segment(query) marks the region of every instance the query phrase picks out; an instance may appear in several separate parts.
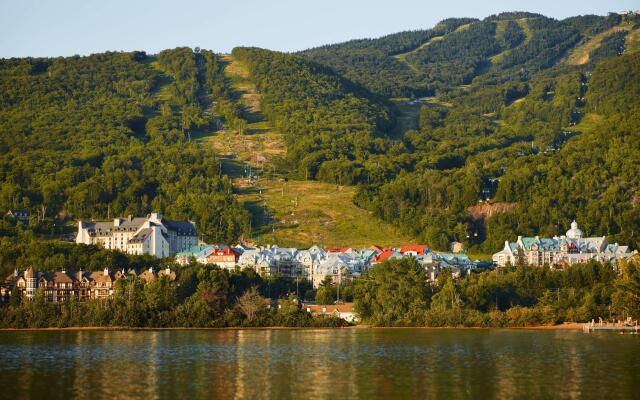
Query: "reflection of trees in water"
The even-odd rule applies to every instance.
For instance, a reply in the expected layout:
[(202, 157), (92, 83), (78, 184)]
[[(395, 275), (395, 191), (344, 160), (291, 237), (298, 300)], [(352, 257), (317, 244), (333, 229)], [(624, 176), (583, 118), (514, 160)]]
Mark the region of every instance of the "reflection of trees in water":
[(631, 336), (597, 334), (585, 335), (580, 332), (512, 330), (346, 329), (302, 330), (84, 331), (50, 332), (0, 332), (0, 385), (6, 398), (28, 397), (77, 398), (283, 398), (522, 398), (578, 397), (587, 393), (596, 397), (633, 397), (636, 389), (634, 380), (640, 373), (637, 356), (640, 352), (640, 342)]

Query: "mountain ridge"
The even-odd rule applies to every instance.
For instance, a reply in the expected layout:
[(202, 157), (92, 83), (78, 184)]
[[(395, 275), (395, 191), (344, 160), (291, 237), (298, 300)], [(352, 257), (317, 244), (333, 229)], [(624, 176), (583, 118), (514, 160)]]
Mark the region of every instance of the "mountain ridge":
[[(640, 157), (632, 142), (638, 138), (637, 116), (639, 19), (636, 15), (580, 16), (558, 21), (538, 14), (511, 12), (480, 19), (448, 18), (430, 29), (411, 31), (317, 47), (293, 54), (248, 47), (234, 49), (233, 57), (246, 65), (246, 73), (259, 94), (250, 108), (225, 76), (225, 58), (208, 50), (179, 48), (152, 55), (143, 52), (105, 53), (85, 57), (0, 59), (0, 82), (4, 99), (0, 100), (0, 207), (36, 210), (42, 215), (30, 229), (39, 234), (55, 234), (59, 230), (52, 216), (103, 217), (117, 214), (161, 211), (172, 217), (197, 220), (208, 240), (231, 241), (252, 236), (257, 209), (247, 209), (238, 202), (234, 179), (247, 167), (216, 155), (228, 144), (204, 147), (200, 143), (232, 135), (244, 143), (251, 140), (255, 110), (260, 109), (269, 125), (283, 134), (288, 150), (260, 168), (269, 179), (316, 180), (331, 184), (356, 186), (354, 204), (401, 230), (401, 234), (443, 249), (456, 240), (479, 252), (491, 252), (507, 238), (520, 234), (553, 234), (575, 217), (586, 230), (639, 247), (640, 210), (633, 204), (640, 182), (634, 163)], [(481, 202), (514, 204), (486, 218), (476, 219), (467, 211)], [(18, 228), (5, 221), (2, 235), (17, 236)], [(586, 63), (571, 62), (577, 53), (588, 55)]]

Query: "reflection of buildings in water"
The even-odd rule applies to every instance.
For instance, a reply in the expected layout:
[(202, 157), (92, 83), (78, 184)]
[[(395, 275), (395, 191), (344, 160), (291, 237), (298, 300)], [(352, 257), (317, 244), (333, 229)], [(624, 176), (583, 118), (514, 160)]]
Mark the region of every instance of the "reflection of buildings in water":
[[(499, 339), (493, 341), (496, 362), (493, 370), (494, 386), (496, 398), (518, 398), (518, 394), (526, 393), (533, 397), (538, 397), (539, 393), (534, 392), (535, 388), (524, 384), (525, 383), (522, 379), (522, 374), (529, 374), (529, 371), (535, 367), (527, 360), (522, 360), (522, 353), (526, 353), (528, 348), (532, 346), (530, 339), (527, 334), (514, 343), (500, 343)], [(502, 335), (499, 331), (495, 335)], [(513, 346), (515, 350), (508, 348)]]
[(89, 398), (112, 397), (110, 398), (129, 397), (157, 398), (160, 394), (160, 381), (159, 376), (161, 361), (160, 357), (161, 345), (159, 341), (159, 332), (105, 331), (76, 331), (73, 346), (75, 364), (73, 370), (75, 374), (72, 391), (73, 397)]
[(320, 344), (314, 351), (327, 355), (316, 368), (324, 370), (321, 378), (317, 376), (312, 379), (318, 381), (322, 379), (320, 390), (315, 397), (324, 398), (334, 397), (337, 386), (340, 394), (346, 398), (365, 398), (367, 390), (376, 384), (376, 377), (371, 375), (371, 371), (374, 366), (359, 364), (357, 359), (368, 356), (366, 349), (371, 343), (355, 330), (317, 330), (314, 342)]
[[(572, 333), (567, 331), (545, 332), (527, 331), (529, 332), (517, 332), (523, 337), (513, 340), (513, 333), (509, 339), (508, 346), (498, 343), (498, 347), (501, 358), (495, 369), (496, 378), (497, 398), (515, 398), (520, 397), (524, 394), (534, 398), (554, 398), (560, 393), (571, 398), (579, 397), (584, 383), (583, 366), (580, 360), (580, 355), (576, 345), (580, 341), (567, 340), (567, 335)], [(536, 341), (540, 339), (545, 339), (545, 335), (552, 335), (552, 347), (547, 340)]]
[[(493, 330), (486, 330), (482, 331), (464, 331), (470, 338), (466, 341), (467, 349), (467, 355), (458, 361), (467, 367), (465, 376), (463, 377), (465, 392), (475, 398), (515, 398), (515, 381), (516, 377), (512, 374), (513, 370), (505, 370), (502, 366), (515, 364), (509, 352), (500, 351), (503, 347), (502, 337), (497, 336), (501, 333)], [(516, 370), (522, 370), (521, 366), (515, 366)], [(469, 362), (470, 358), (474, 362)]]
[[(295, 332), (291, 336), (291, 340), (295, 342), (303, 341), (303, 346), (308, 346), (306, 354), (300, 356), (304, 360), (303, 367), (297, 367), (296, 372), (298, 376), (296, 380), (297, 384), (305, 387), (298, 392), (309, 393), (308, 398), (329, 398), (336, 393), (336, 389), (338, 386), (337, 378), (343, 375), (343, 365), (335, 365), (335, 361), (331, 353), (340, 351), (339, 346), (332, 337), (335, 335), (336, 330), (313, 330)], [(343, 394), (341, 386), (338, 391)]]
[[(162, 345), (159, 331), (122, 331), (114, 332), (104, 331), (101, 336), (104, 340), (103, 346), (106, 351), (113, 351), (113, 354), (108, 354), (104, 357), (106, 366), (100, 369), (108, 374), (100, 379), (100, 383), (103, 387), (102, 395), (114, 395), (114, 391), (129, 397), (158, 398), (161, 393), (161, 381), (159, 376), (162, 364), (161, 354), (162, 350)], [(118, 370), (114, 371), (113, 366), (117, 366)]]
[(293, 398), (513, 398), (528, 397), (537, 398), (572, 397), (632, 398), (637, 389), (637, 338), (612, 335), (583, 335), (579, 332), (505, 331), (501, 330), (463, 331), (381, 330), (339, 329), (290, 331), (270, 330), (218, 331), (85, 331), (8, 333), (0, 349), (0, 356), (9, 368), (0, 369), (1, 398), (40, 398), (53, 397), (76, 398)]
[(204, 358), (208, 360), (202, 364), (205, 378), (206, 379), (200, 387), (201, 391), (196, 394), (195, 398), (209, 398), (232, 399), (236, 394), (236, 380), (235, 378), (237, 370), (237, 354), (232, 350), (237, 344), (237, 337), (236, 332), (232, 330), (224, 331), (212, 331), (207, 330), (198, 332), (206, 341), (207, 345), (218, 347), (215, 349), (206, 350), (213, 358)]
[[(235, 379), (236, 387), (235, 398), (246, 398), (245, 387), (245, 382), (249, 377), (250, 372), (244, 370), (247, 368), (245, 360), (246, 356), (245, 347), (247, 344), (246, 335), (246, 331), (242, 330), (238, 330), (236, 333), (236, 364)], [(259, 383), (255, 382), (253, 383), (257, 384)]]
[[(148, 355), (146, 364), (143, 368), (146, 374), (146, 379), (143, 380), (146, 382), (146, 395), (152, 398), (159, 398), (159, 368), (162, 362), (159, 358), (162, 350), (162, 344), (159, 345), (159, 338), (160, 332), (156, 331), (150, 331), (149, 334), (150, 338), (144, 341), (147, 343), (145, 347)], [(131, 332), (132, 342), (135, 336), (140, 336), (135, 332)]]
[(237, 367), (236, 374), (236, 387), (235, 398), (243, 398), (272, 397), (273, 385), (272, 369), (274, 348), (272, 348), (275, 330), (265, 329), (263, 330), (240, 330), (236, 331), (237, 342), (236, 347), (237, 351), (236, 356)]
[[(19, 393), (30, 393), (32, 384), (34, 381), (36, 376), (38, 365), (32, 362), (26, 363), (20, 362), (20, 373), (15, 375), (15, 384), (18, 389)], [(22, 344), (24, 349), (28, 346), (30, 352), (34, 351), (35, 347), (36, 340), (34, 340), (35, 333), (25, 333), (25, 339)]]
[(69, 333), (74, 335), (74, 343), (72, 347), (74, 354), (74, 366), (72, 370), (74, 374), (74, 381), (71, 383), (73, 395), (81, 397), (87, 394), (88, 387), (87, 382), (93, 382), (92, 372), (95, 371), (95, 364), (88, 362), (86, 357), (88, 354), (84, 350), (91, 346), (90, 337), (93, 332), (81, 331), (71, 332)]
[[(501, 363), (509, 363), (498, 350), (499, 345), (490, 331), (434, 330), (414, 330), (412, 331), (391, 331), (399, 336), (394, 339), (397, 347), (388, 350), (400, 352), (404, 361), (393, 366), (392, 387), (382, 381), (385, 392), (389, 397), (402, 392), (402, 397), (413, 398), (514, 398), (508, 386), (513, 383), (513, 377), (507, 379), (504, 396), (497, 395), (500, 385)], [(382, 330), (379, 335), (382, 341), (389, 337), (389, 331)], [(383, 366), (387, 366), (388, 360), (382, 360)]]
[(340, 344), (340, 342), (344, 343), (343, 347), (347, 358), (347, 364), (348, 368), (344, 377), (351, 377), (347, 382), (345, 394), (350, 398), (359, 398), (363, 397), (360, 392), (358, 383), (356, 379), (359, 367), (355, 361), (359, 354), (358, 340), (356, 332), (353, 330), (347, 330), (342, 332), (338, 331), (338, 337), (341, 341), (337, 343)]
[(358, 359), (365, 356), (361, 351), (366, 344), (366, 340), (354, 330), (327, 329), (309, 330), (291, 331), (287, 338), (291, 341), (291, 347), (299, 352), (292, 359), (292, 368), (295, 372), (295, 379), (291, 378), (290, 384), (293, 388), (292, 393), (304, 393), (307, 398), (327, 398), (336, 397), (337, 392), (341, 398), (362, 398), (374, 382), (375, 377), (370, 374), (371, 365), (363, 365), (358, 363)]
[(235, 398), (288, 398), (301, 393), (307, 398), (331, 398), (338, 392), (340, 397), (358, 397), (360, 383), (356, 378), (358, 374), (358, 365), (354, 362), (358, 356), (358, 343), (355, 336), (351, 331), (333, 330), (239, 330), (237, 334), (236, 362), (237, 362)]
[(359, 361), (354, 364), (355, 369), (353, 381), (357, 386), (357, 396), (365, 398), (484, 398), (473, 394), (472, 384), (478, 380), (477, 375), (486, 372), (477, 369), (477, 364), (466, 362), (475, 357), (476, 348), (463, 332), (453, 331), (434, 331), (410, 329), (374, 329), (366, 331), (353, 330), (354, 338), (357, 345), (354, 359)]
[[(553, 339), (563, 344), (562, 349), (562, 353), (557, 353), (552, 355), (560, 367), (555, 376), (560, 378), (562, 382), (562, 391), (563, 395), (568, 395), (572, 398), (579, 398), (583, 389), (584, 373), (584, 366), (580, 359), (581, 358), (579, 350), (575, 346), (581, 342), (574, 337), (572, 340), (567, 340), (567, 335), (571, 334), (576, 336), (583, 334), (580, 332), (568, 332), (559, 330), (553, 333)], [(593, 349), (596, 353), (599, 349)]]

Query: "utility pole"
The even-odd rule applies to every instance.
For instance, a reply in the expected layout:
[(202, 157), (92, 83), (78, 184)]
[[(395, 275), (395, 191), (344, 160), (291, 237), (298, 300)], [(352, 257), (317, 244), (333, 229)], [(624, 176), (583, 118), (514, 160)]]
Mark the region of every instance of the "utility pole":
[(336, 304), (339, 304), (339, 295), (341, 279), (341, 270), (342, 269), (338, 268), (338, 277), (339, 277), (337, 285), (337, 297)]

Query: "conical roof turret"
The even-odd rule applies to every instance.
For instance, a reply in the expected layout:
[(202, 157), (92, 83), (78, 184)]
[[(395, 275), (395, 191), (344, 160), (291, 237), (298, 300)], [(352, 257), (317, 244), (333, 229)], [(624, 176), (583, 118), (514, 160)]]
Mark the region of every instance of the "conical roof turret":
[(35, 278), (35, 272), (33, 268), (31, 266), (26, 270), (24, 275), (25, 279)]

